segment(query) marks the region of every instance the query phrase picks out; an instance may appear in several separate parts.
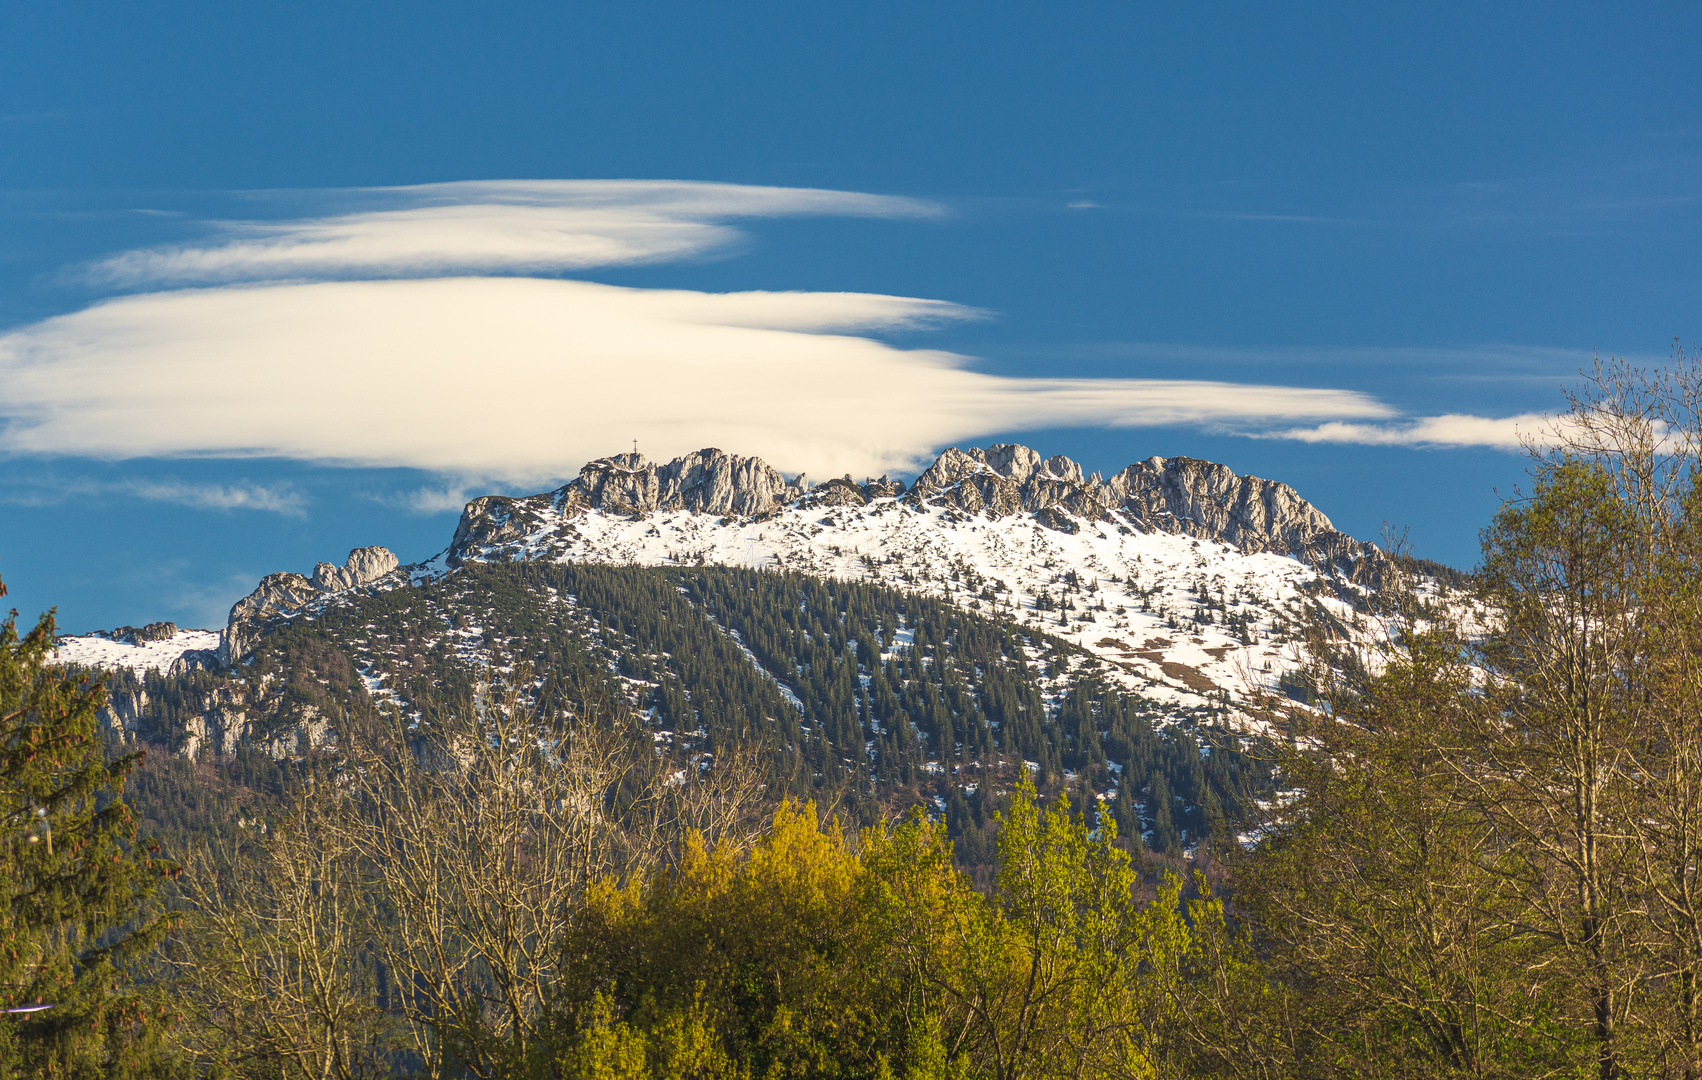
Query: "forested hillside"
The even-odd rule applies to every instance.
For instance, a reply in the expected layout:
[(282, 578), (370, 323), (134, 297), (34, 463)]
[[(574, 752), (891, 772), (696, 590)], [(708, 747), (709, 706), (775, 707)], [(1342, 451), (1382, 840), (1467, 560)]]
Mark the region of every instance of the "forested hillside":
[[(1154, 851), (1177, 853), (1221, 823), (1246, 817), (1255, 799), (1271, 790), (1269, 754), (1229, 731), (1219, 710), (1206, 706), (1184, 714), (1103, 680), (1101, 662), (1059, 638), (892, 588), (802, 575), (717, 567), (683, 569), (520, 563), (469, 566), (453, 577), (379, 591), (343, 594), (336, 602), (274, 623), (251, 656), (234, 670), (113, 675), (109, 684), (130, 739), (163, 749), (132, 786), (132, 800), (151, 825), (172, 836), (224, 831), (276, 800), (301, 758), (334, 753), (337, 727), (348, 717), (397, 709), (417, 724), (470, 706), (484, 682), (528, 671), (537, 715), (641, 728), (673, 768), (701, 768), (722, 754), (753, 754), (780, 789), (839, 807), (868, 823), (918, 803), (946, 816), (968, 855), (989, 855), (992, 789), (1007, 789), (1025, 762), (1043, 788), (1070, 785), (1089, 807), (1097, 796), (1128, 836), (1144, 836)], [(194, 739), (226, 752), (191, 762), (168, 759)]]

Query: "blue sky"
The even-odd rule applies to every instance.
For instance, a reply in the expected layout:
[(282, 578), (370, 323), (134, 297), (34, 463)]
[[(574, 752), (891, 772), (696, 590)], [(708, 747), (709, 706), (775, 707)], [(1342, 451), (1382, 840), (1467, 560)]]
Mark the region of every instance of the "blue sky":
[(1417, 553), (1470, 566), (1479, 528), (1525, 475), (1511, 419), (1551, 411), (1595, 351), (1658, 362), (1697, 334), (1702, 109), (1684, 65), (1702, 30), (1694, 5), (856, 4), (405, 5), (8, 5), (0, 83), (0, 573), (26, 617), (53, 604), (74, 631), (161, 618), (209, 626), (260, 577), (382, 543), (412, 561), (444, 546), (464, 496), (548, 488), (633, 438), (656, 457), (706, 444), (769, 456), (788, 471), (900, 470), (943, 445), (1018, 440), (1107, 472), (1152, 454), (1201, 456), (1292, 484), (1350, 533), (1376, 539), (1385, 520), (1409, 528)]

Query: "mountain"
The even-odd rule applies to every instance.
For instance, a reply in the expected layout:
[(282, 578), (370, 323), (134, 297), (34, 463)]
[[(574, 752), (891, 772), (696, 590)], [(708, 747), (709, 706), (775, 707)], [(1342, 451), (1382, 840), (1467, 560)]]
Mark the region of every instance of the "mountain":
[(1247, 707), (1303, 661), (1296, 631), (1320, 618), (1344, 635), (1374, 633), (1377, 597), (1398, 568), (1380, 550), (1346, 535), (1289, 487), (1190, 458), (1148, 458), (1106, 479), (1023, 446), (946, 451), (914, 481), (787, 478), (760, 460), (708, 449), (658, 464), (634, 453), (592, 460), (564, 487), (524, 498), (488, 496), (469, 502), (445, 551), (407, 567), (381, 546), (353, 550), (343, 564), (266, 576), (217, 635), (158, 627), (61, 639), (60, 661), (108, 669), (115, 737), (159, 747), (185, 760), (231, 761), (257, 753), (283, 763), (335, 748), (340, 718), (393, 707), (427, 724), (437, 710), (470, 707), (483, 681), (526, 672), (541, 713), (637, 725), (683, 768), (744, 747), (759, 747), (775, 780), (800, 794), (830, 793), (867, 811), (898, 793), (980, 820), (969, 803), (985, 770), (1019, 764), (1098, 796), (1161, 850), (1199, 833), (1210, 816), (1259, 795), (1271, 779), (1249, 752), (1258, 727)]
[(1225, 466), (1189, 458), (1150, 458), (1103, 480), (1063, 456), (1044, 459), (1026, 446), (946, 451), (908, 487), (889, 479), (787, 480), (759, 460), (707, 449), (660, 466), (632, 453), (590, 461), (575, 480), (554, 491), (524, 498), (486, 497), (467, 504), (449, 548), (417, 573), (451, 573), (472, 562), (542, 561), (671, 566), (714, 565), (746, 566), (884, 583), (935, 595), (969, 611), (997, 613), (1070, 641), (1101, 660), (1118, 682), (1182, 705), (1214, 693), (1245, 701), (1301, 659), (1291, 647), (1293, 629), (1320, 608), (1347, 628), (1395, 570), (1378, 548), (1344, 534), (1286, 484), (1235, 474)]

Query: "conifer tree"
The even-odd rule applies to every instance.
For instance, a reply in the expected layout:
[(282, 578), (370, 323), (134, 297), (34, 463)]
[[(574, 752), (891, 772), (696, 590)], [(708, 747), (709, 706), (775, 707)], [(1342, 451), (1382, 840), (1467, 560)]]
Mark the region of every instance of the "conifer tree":
[(163, 1004), (128, 985), (127, 968), (156, 944), (166, 926), (147, 904), (162, 876), (176, 872), (152, 843), (136, 843), (133, 812), (118, 797), (141, 752), (109, 760), (98, 716), (107, 700), (103, 686), (51, 665), (56, 629), (51, 611), (20, 638), (14, 610), (0, 625), (0, 873), (0, 1006), (10, 1010), (0, 1017), (0, 1067), (9, 1075), (81, 1077), (146, 1075), (153, 1063), (165, 1018)]

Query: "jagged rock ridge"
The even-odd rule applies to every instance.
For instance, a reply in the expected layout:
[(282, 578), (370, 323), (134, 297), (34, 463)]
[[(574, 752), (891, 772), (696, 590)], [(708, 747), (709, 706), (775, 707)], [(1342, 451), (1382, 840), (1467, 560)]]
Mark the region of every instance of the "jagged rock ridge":
[(1148, 532), (1166, 532), (1230, 544), (1245, 553), (1276, 553), (1334, 571), (1355, 582), (1376, 586), (1388, 568), (1387, 559), (1375, 547), (1335, 530), (1329, 519), (1286, 484), (1234, 473), (1226, 466), (1197, 459), (1154, 457), (1132, 464), (1108, 479), (1084, 475), (1080, 465), (1063, 455), (1045, 459), (1027, 446), (1003, 444), (983, 448), (947, 449), (909, 488), (886, 477), (857, 484), (848, 476), (810, 488), (802, 475), (790, 482), (761, 460), (707, 448), (660, 466), (633, 452), (590, 461), (575, 480), (552, 492), (524, 498), (489, 496), (467, 504), (446, 557), (451, 567), (470, 557), (481, 558), (556, 527), (587, 509), (641, 516), (676, 511), (761, 520), (791, 505), (806, 508), (867, 505), (880, 499), (896, 499), (910, 507), (935, 506), (996, 520), (1024, 513), (1050, 528), (1070, 533), (1086, 522), (1107, 522)]
[(296, 573), (282, 572), (266, 575), (253, 592), (233, 605), (217, 653), (217, 663), (224, 665), (235, 663), (251, 651), (266, 621), (272, 617), (299, 609), (319, 596), (369, 585), (387, 576), (399, 567), (399, 559), (387, 549), (377, 546), (353, 549), (342, 568), (323, 562), (316, 565), (311, 578)]

